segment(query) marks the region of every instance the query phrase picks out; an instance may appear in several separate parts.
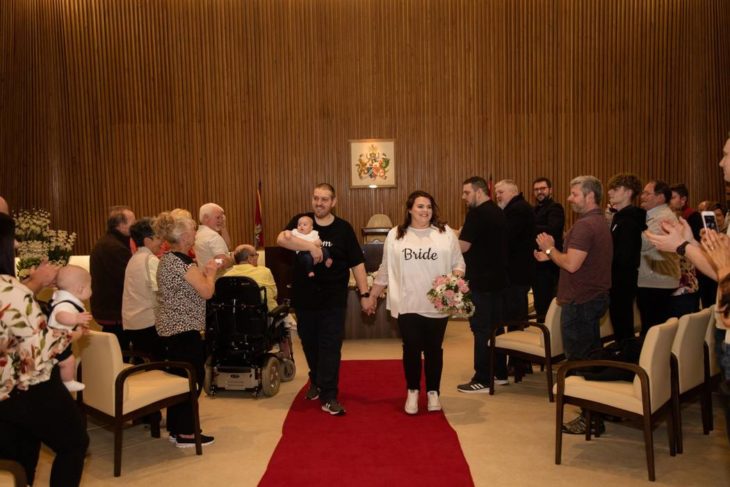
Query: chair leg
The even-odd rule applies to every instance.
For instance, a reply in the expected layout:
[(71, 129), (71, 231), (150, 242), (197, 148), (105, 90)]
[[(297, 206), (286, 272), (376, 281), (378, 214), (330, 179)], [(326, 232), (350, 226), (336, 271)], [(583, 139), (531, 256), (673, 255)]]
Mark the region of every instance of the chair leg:
[(585, 441), (590, 441), (593, 427), (593, 419), (591, 411), (588, 409), (583, 409), (581, 412), (584, 416), (586, 426), (585, 437)]
[(677, 438), (676, 421), (674, 416), (674, 412), (673, 408), (669, 408), (669, 417), (667, 420), (667, 425), (669, 445), (670, 456), (675, 457), (677, 452)]
[(563, 396), (559, 394), (557, 398), (556, 411), (556, 432), (555, 455), (555, 464), (560, 466), (561, 462), (562, 438), (562, 430), (564, 411)]
[(683, 439), (682, 428), (681, 407), (679, 399), (675, 394), (672, 400), (672, 413), (674, 417), (674, 428), (676, 443), (676, 452), (682, 455), (683, 451)]
[(150, 425), (151, 435), (154, 438), (160, 438), (160, 421), (161, 417), (159, 412), (154, 415), (154, 417), (151, 421)]
[(653, 437), (653, 433), (651, 425), (651, 415), (644, 415), (643, 420), (643, 427), (645, 446), (647, 463), (648, 473), (648, 477), (650, 481), (655, 481), (655, 465), (654, 460)]
[(553, 385), (552, 363), (550, 357), (546, 357), (546, 363), (544, 364), (544, 368), (546, 372), (547, 383), (548, 387), (548, 392), (549, 402), (554, 402)]
[(496, 353), (494, 349), (494, 344), (491, 338), (488, 344), (489, 350), (489, 354), (490, 366), (489, 368), (490, 372), (490, 376), (488, 381), (489, 391), (489, 395), (494, 395), (495, 387), (494, 377), (495, 371), (495, 355)]
[(712, 429), (711, 420), (712, 415), (711, 402), (711, 392), (707, 384), (705, 384), (701, 393), (700, 401), (701, 405), (702, 420), (703, 426), (703, 434), (708, 435)]
[(121, 474), (121, 462), (122, 450), (123, 428), (123, 421), (119, 418), (115, 418), (114, 429), (114, 476), (118, 478)]
[(196, 455), (202, 455), (202, 449), (200, 425), (199, 415), (199, 411), (197, 395), (191, 391), (190, 398), (193, 413), (194, 423), (194, 435), (196, 446)]

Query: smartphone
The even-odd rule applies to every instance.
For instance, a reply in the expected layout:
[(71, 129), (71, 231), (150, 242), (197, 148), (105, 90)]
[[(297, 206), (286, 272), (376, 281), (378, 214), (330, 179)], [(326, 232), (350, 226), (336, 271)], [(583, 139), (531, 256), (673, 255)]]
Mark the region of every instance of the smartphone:
[(705, 229), (710, 229), (716, 231), (718, 230), (715, 213), (712, 211), (702, 211), (701, 214), (703, 225)]

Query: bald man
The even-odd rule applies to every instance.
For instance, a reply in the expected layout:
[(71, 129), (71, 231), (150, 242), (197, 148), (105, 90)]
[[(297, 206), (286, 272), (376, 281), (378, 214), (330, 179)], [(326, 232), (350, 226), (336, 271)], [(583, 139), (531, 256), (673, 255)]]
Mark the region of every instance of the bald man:
[(235, 264), (223, 276), (243, 276), (252, 278), (261, 287), (266, 288), (267, 303), (267, 307), (269, 311), (273, 310), (277, 305), (277, 288), (273, 275), (267, 267), (257, 265), (259, 256), (256, 250), (252, 245), (242, 244), (237, 247), (234, 251), (234, 256)]

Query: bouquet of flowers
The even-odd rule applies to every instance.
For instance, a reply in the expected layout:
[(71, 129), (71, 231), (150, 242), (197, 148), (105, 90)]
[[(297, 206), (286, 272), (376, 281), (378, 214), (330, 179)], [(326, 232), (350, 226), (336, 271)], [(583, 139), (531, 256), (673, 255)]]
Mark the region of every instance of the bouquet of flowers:
[(61, 230), (50, 230), (50, 212), (42, 209), (33, 209), (31, 210), (20, 210), (14, 213), (16, 229), (15, 235), (18, 242), (18, 256), (17, 273), (19, 278), (24, 278), (29, 275), (31, 268), (37, 266), (44, 260), (60, 265), (66, 265), (71, 255), (72, 249), (76, 239), (76, 234)]
[(433, 280), (432, 289), (427, 294), (429, 301), (433, 304), (437, 311), (446, 313), (455, 318), (468, 318), (474, 314), (475, 308), (471, 298), (471, 293), (467, 281), (461, 277), (450, 275), (442, 275)]

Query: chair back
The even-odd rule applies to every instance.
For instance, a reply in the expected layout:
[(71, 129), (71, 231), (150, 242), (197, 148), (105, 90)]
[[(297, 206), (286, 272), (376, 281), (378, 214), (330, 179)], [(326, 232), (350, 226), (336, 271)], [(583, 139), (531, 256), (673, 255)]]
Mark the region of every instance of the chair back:
[(388, 215), (382, 214), (373, 214), (369, 219), (367, 223), (366, 227), (393, 227), (392, 222)]
[(83, 373), (82, 380), (86, 387), (83, 393), (83, 402), (89, 406), (110, 415), (114, 416), (115, 381), (118, 374), (125, 368), (119, 343), (114, 334), (95, 331), (91, 331), (79, 340), (80, 355)]
[[(394, 225), (388, 215), (382, 214), (374, 214), (369, 219), (366, 225), (362, 230), (365, 244), (373, 242), (384, 242), (388, 232)], [(373, 229), (373, 232), (368, 232), (367, 229)]]
[(705, 379), (704, 366), (704, 346), (708, 323), (713, 310), (706, 308), (698, 312), (684, 315), (679, 319), (677, 331), (672, 347), (672, 354), (677, 358), (679, 385), (679, 393), (683, 393), (703, 383)]
[(379, 268), (383, 258), (384, 246), (382, 243), (365, 243), (362, 247), (365, 263), (365, 268), (366, 272), (376, 272)]
[[(561, 315), (562, 309), (555, 298), (551, 302), (545, 317), (544, 325), (550, 331), (550, 338), (551, 356), (559, 355), (564, 353), (561, 322)], [(541, 346), (545, 346), (544, 340), (541, 333)]]
[[(670, 318), (666, 323), (654, 326), (649, 329), (644, 340), (639, 361), (639, 366), (646, 371), (649, 381), (651, 408), (652, 412), (666, 403), (671, 395), (670, 364), (670, 357), (672, 345), (677, 331), (678, 323), (677, 318)], [(642, 399), (640, 379), (637, 375), (634, 379), (633, 385), (635, 397)]]
[(705, 337), (705, 343), (707, 344), (709, 351), (709, 371), (710, 377), (714, 377), (720, 373), (720, 369), (717, 362), (716, 345), (716, 320), (715, 305), (706, 308), (710, 310), (710, 315), (707, 326)]
[(208, 323), (211, 336), (216, 336), (218, 340), (227, 341), (231, 339), (239, 339), (248, 335), (264, 335), (268, 329), (268, 310), (266, 304), (266, 289), (260, 286), (251, 278), (244, 276), (223, 276), (216, 281), (215, 294), (208, 303)]

